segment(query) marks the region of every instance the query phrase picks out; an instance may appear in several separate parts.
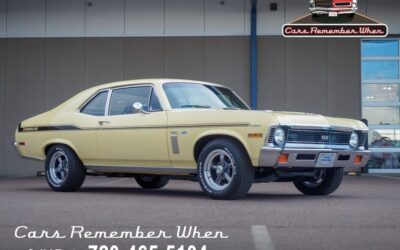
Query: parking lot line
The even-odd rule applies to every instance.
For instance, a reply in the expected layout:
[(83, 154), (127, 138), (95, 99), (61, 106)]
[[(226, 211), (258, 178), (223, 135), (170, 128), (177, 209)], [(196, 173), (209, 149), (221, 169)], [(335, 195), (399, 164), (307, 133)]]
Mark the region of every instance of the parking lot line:
[(255, 249), (258, 250), (275, 250), (275, 248), (274, 243), (273, 243), (269, 233), (266, 226), (264, 225), (253, 225), (251, 229), (252, 229), (252, 233), (253, 239), (255, 245)]

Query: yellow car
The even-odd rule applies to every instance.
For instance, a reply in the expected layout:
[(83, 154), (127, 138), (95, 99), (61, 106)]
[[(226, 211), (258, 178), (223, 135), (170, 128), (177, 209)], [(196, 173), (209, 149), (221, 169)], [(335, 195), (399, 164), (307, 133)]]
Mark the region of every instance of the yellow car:
[(14, 144), (22, 156), (45, 161), (45, 171), (49, 186), (56, 191), (76, 191), (81, 187), (86, 175), (125, 176), (134, 177), (142, 188), (161, 188), (172, 178), (198, 180), (203, 191), (214, 199), (236, 199), (245, 196), (254, 182), (267, 182), (282, 181), (293, 182), (302, 193), (309, 195), (327, 195), (335, 191), (341, 184), (344, 167), (364, 167), (371, 155), (364, 147), (368, 129), (361, 121), (327, 117), (315, 114), (263, 111), (252, 111), (231, 89), (217, 84), (195, 81), (171, 79), (144, 79), (110, 83), (85, 90), (54, 109), (21, 122), (16, 131)]

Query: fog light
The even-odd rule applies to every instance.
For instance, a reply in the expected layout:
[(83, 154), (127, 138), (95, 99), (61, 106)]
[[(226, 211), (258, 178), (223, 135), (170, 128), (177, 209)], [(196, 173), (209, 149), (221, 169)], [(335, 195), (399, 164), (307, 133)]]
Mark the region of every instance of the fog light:
[(278, 159), (278, 163), (282, 164), (284, 163), (288, 163), (289, 155), (287, 154), (281, 154)]
[(360, 155), (356, 155), (356, 157), (354, 159), (354, 163), (357, 164), (361, 164), (362, 160), (363, 157)]

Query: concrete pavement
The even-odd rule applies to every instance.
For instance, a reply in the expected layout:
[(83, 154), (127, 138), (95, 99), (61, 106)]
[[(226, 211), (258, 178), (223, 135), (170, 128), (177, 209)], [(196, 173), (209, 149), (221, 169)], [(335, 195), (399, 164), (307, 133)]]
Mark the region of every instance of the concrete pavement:
[[(210, 199), (202, 193), (197, 182), (172, 181), (162, 190), (143, 190), (131, 179), (125, 179), (98, 177), (88, 177), (79, 193), (58, 193), (51, 191), (43, 177), (25, 178), (0, 178), (0, 249), (86, 249), (92, 244), (111, 246), (115, 244), (119, 250), (130, 249), (132, 245), (158, 245), (160, 249), (165, 249), (168, 244), (177, 245), (176, 250), (182, 244), (187, 247), (192, 244), (199, 249), (205, 244), (207, 250), (216, 249), (330, 249), (400, 249), (400, 179), (369, 176), (355, 177), (346, 177), (341, 187), (335, 194), (325, 197), (311, 197), (300, 194), (291, 183), (254, 184), (246, 199), (234, 201), (218, 201)], [(38, 231), (45, 230), (51, 232), (59, 230), (60, 234), (68, 234), (72, 225), (84, 226), (87, 231), (112, 231), (135, 230), (139, 225), (142, 230), (164, 230), (172, 235), (178, 226), (197, 226), (200, 231), (221, 231), (230, 238), (224, 239), (73, 239), (16, 239), (14, 235), (16, 227), (25, 225), (31, 230)], [(26, 234), (26, 230), (20, 234)]]

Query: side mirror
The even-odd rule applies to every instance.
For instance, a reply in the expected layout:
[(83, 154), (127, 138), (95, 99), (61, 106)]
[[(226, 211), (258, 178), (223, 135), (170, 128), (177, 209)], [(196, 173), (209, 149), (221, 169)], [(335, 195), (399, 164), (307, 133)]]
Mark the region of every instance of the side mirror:
[(148, 114), (149, 112), (143, 110), (143, 106), (142, 103), (138, 102), (136, 102), (132, 105), (133, 107), (133, 112), (135, 113), (139, 113)]

